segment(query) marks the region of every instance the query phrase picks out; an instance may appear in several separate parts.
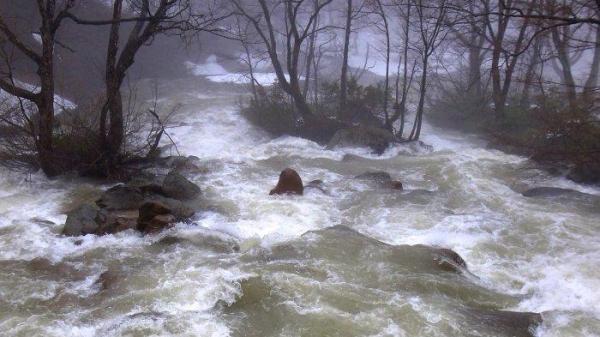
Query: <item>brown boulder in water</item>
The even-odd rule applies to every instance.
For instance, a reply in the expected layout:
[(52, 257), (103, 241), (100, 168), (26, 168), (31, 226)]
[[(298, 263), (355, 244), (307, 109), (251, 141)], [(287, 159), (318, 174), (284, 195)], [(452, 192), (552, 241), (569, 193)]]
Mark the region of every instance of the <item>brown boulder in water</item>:
[(170, 226), (177, 221), (176, 217), (172, 214), (172, 210), (166, 205), (157, 201), (150, 201), (152, 202), (147, 202), (140, 208), (137, 228), (140, 232), (148, 234), (149, 233), (154, 233)]
[(286, 168), (280, 173), (279, 180), (275, 188), (270, 191), (270, 195), (278, 194), (276, 195), (285, 194), (292, 194), (303, 195), (303, 191), (304, 189), (303, 185), (302, 180), (299, 175), (296, 171), (290, 168)]

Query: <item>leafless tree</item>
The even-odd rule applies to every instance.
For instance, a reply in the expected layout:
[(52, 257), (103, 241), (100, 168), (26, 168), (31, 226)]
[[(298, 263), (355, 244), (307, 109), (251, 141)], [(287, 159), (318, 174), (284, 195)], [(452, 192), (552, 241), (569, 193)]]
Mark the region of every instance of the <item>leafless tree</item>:
[[(55, 46), (60, 45), (56, 40), (56, 35), (61, 25), (69, 12), (75, 5), (75, 1), (71, 0), (60, 1), (52, 0), (37, 0), (37, 13), (41, 21), (39, 32), (41, 43), (40, 47), (30, 45), (10, 27), (14, 24), (13, 19), (0, 15), (0, 41), (3, 51), (3, 61), (0, 82), (0, 88), (10, 94), (20, 99), (27, 100), (36, 106), (37, 122), (35, 126), (30, 116), (25, 116), (26, 126), (34, 140), (38, 163), (44, 172), (49, 176), (60, 174), (53, 157), (53, 143), (52, 130), (54, 122), (55, 89), (54, 74), (54, 60)], [(37, 83), (31, 88), (24, 87), (18, 83), (12, 68), (12, 59), (9, 55), (14, 55), (9, 49), (16, 50), (22, 56), (33, 62), (37, 68)]]
[(431, 2), (420, 0), (415, 1), (415, 8), (417, 19), (417, 31), (419, 39), (415, 47), (419, 52), (421, 59), (421, 75), (419, 87), (419, 99), (413, 127), (408, 140), (418, 140), (421, 132), (427, 87), (428, 69), (430, 57), (443, 40), (448, 32), (445, 28), (445, 24), (448, 12), (448, 8), (445, 0), (437, 2)]
[[(316, 7), (304, 0), (257, 0), (257, 3), (249, 4), (245, 1), (233, 0), (231, 2), (236, 10), (236, 14), (242, 16), (251, 22), (267, 51), (276, 74), (279, 84), (285, 92), (291, 96), (299, 113), (305, 120), (310, 118), (314, 115), (300, 86), (300, 57), (303, 46), (309, 37), (319, 31), (312, 28), (322, 9), (334, 1), (332, 0), (319, 1)], [(278, 37), (282, 32), (285, 47), (280, 50)], [(275, 22), (274, 19), (280, 19), (284, 22)]]
[[(496, 118), (500, 119), (504, 117), (505, 108), (519, 56), (523, 53), (527, 40), (527, 33), (532, 21), (530, 17), (526, 16), (522, 18), (517, 22), (510, 14), (514, 5), (513, 0), (501, 1), (495, 6), (488, 0), (481, 0), (485, 11), (487, 15), (484, 16), (487, 29), (487, 40), (491, 44), (492, 54), (491, 67), (492, 93)], [(532, 1), (525, 4), (525, 13), (530, 14), (533, 12), (533, 8), (537, 5), (537, 1)], [(515, 23), (515, 27), (511, 27), (511, 23)], [(514, 30), (515, 36), (510, 35)], [(493, 12), (494, 15), (488, 14)]]
[[(395, 102), (395, 112), (386, 123), (385, 128), (389, 130), (393, 130), (393, 124), (400, 118), (400, 128), (397, 133), (397, 137), (402, 139), (404, 133), (406, 110), (406, 106), (409, 88), (411, 87), (417, 63), (415, 58), (409, 74), (408, 63), (410, 38), (410, 34), (412, 3), (408, 2), (404, 7), (401, 2), (397, 2), (397, 11), (404, 21), (403, 32), (404, 33), (402, 47), (399, 53), (399, 59), (396, 79)], [(402, 87), (400, 90), (400, 66), (402, 63)]]

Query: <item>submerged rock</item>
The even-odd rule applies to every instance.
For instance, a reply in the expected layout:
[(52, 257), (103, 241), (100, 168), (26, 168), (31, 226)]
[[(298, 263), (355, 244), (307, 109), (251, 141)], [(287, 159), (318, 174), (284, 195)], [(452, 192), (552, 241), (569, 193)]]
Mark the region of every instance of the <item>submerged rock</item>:
[(569, 195), (574, 196), (593, 196), (588, 194), (574, 190), (570, 189), (551, 187), (534, 187), (522, 193), (525, 197), (553, 197)]
[[(515, 307), (521, 298), (501, 294), (475, 281), (467, 271), (466, 261), (453, 250), (423, 245), (390, 245), (362, 234), (348, 227), (340, 225), (305, 233), (299, 238), (264, 249), (251, 250), (242, 256), (242, 261), (253, 266), (253, 276), (240, 282), (240, 293), (235, 302), (221, 304), (228, 317), (244, 317), (232, 324), (235, 336), (259, 337), (279, 337), (284, 330), (288, 335), (333, 336), (372, 336), (384, 334), (391, 321), (404, 328), (398, 334), (417, 337), (425, 331), (432, 335), (449, 336), (532, 337), (536, 327), (541, 321), (541, 316), (535, 313), (503, 311), (507, 307)], [(371, 313), (377, 317), (366, 324), (356, 316)], [(298, 303), (304, 308), (311, 308), (310, 314), (298, 309)], [(430, 320), (432, 312), (438, 320)]]
[(321, 180), (317, 180), (319, 179), (311, 181), (303, 188), (308, 189), (315, 189), (325, 194), (329, 194), (329, 193), (325, 187), (325, 183)]
[(395, 142), (395, 138), (393, 134), (386, 130), (378, 127), (368, 126), (357, 126), (349, 128), (343, 129), (337, 131), (328, 143), (327, 148), (332, 149), (339, 146), (363, 146), (368, 147), (378, 154), (383, 153), (394, 140)]
[(542, 315), (538, 313), (526, 312), (519, 312), (499, 310), (473, 309), (462, 310), (466, 313), (465, 314), (479, 321), (480, 328), (492, 332), (497, 336), (524, 337), (535, 337), (535, 328), (540, 325), (543, 321)]
[(369, 172), (366, 172), (355, 177), (355, 179), (371, 181), (379, 185), (380, 187), (393, 189), (396, 190), (403, 190), (403, 184), (399, 181), (393, 180), (390, 174), (386, 172), (382, 171), (373, 171)]
[(286, 168), (280, 173), (279, 180), (276, 186), (271, 190), (269, 194), (272, 195), (290, 194), (303, 195), (304, 188), (303, 185), (302, 180), (299, 175), (296, 171), (290, 168)]

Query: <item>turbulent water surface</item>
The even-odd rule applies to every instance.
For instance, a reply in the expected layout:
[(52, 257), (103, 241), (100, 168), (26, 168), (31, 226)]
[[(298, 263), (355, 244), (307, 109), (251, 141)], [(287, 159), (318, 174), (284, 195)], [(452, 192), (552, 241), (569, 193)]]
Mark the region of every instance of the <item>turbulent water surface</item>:
[[(463, 336), (526, 336), (521, 321), (535, 318), (505, 311), (542, 312), (543, 322), (532, 332), (538, 336), (599, 336), (600, 330), (600, 205), (595, 197), (527, 198), (520, 193), (532, 186), (568, 187), (598, 196), (600, 191), (546, 175), (523, 158), (488, 149), (481, 142), (428, 127), (424, 139), (434, 150), (412, 146), (395, 146), (378, 158), (360, 149), (327, 150), (311, 141), (290, 137), (273, 139), (238, 116), (238, 98), (226, 93), (201, 94), (190, 91), (173, 95), (169, 100), (184, 103), (171, 134), (182, 154), (199, 156), (207, 171), (193, 178), (203, 189), (205, 210), (198, 213), (192, 224), (181, 224), (160, 234), (145, 236), (130, 231), (107, 236), (64, 237), (60, 235), (66, 212), (80, 202), (94, 200), (102, 186), (76, 179), (47, 180), (37, 173), (31, 177), (2, 170), (0, 181), (0, 331), (2, 336)], [(309, 188), (304, 196), (268, 196), (281, 169), (295, 167), (305, 181), (324, 180), (326, 192)], [(404, 183), (404, 192), (381, 189), (354, 177), (360, 173), (382, 169)], [(417, 244), (450, 248), (464, 257), (469, 271), (456, 266), (455, 259), (439, 250)]]

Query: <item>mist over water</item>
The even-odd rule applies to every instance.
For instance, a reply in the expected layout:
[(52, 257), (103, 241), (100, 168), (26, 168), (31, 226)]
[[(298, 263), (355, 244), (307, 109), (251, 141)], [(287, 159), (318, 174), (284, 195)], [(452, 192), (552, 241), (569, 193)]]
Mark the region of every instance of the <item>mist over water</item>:
[[(501, 310), (542, 312), (544, 321), (534, 334), (538, 336), (598, 336), (600, 331), (600, 251), (599, 191), (548, 175), (523, 158), (487, 149), (485, 143), (473, 137), (450, 133), (425, 125), (423, 141), (433, 149), (407, 145), (394, 146), (378, 157), (362, 149), (327, 150), (312, 141), (291, 137), (273, 138), (252, 126), (238, 114), (239, 97), (226, 91), (202, 93), (189, 89), (165, 99), (184, 104), (170, 133), (182, 154), (198, 156), (207, 170), (192, 179), (202, 188), (207, 211), (198, 212), (192, 224), (181, 224), (160, 234), (144, 236), (130, 231), (105, 236), (65, 237), (60, 235), (66, 212), (75, 204), (94, 199), (100, 186), (78, 179), (47, 180), (40, 174), (27, 176), (3, 170), (0, 178), (0, 330), (3, 336), (502, 336), (523, 335), (521, 330), (507, 330), (496, 314)], [(309, 188), (304, 196), (268, 196), (281, 170), (293, 166), (305, 181), (324, 180), (326, 193)], [(443, 270), (429, 263), (435, 252), (403, 245), (433, 245), (454, 250), (467, 261), (468, 271)], [(585, 199), (527, 198), (520, 193), (533, 186), (552, 186), (570, 188), (593, 194)], [(405, 191), (383, 190), (353, 177), (363, 172), (383, 169), (404, 184)]]

